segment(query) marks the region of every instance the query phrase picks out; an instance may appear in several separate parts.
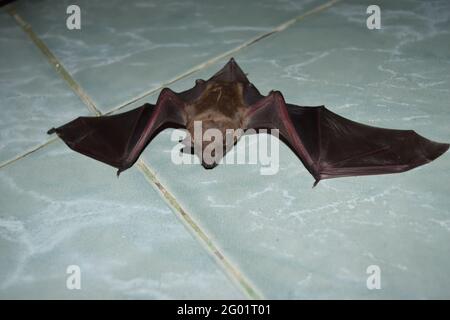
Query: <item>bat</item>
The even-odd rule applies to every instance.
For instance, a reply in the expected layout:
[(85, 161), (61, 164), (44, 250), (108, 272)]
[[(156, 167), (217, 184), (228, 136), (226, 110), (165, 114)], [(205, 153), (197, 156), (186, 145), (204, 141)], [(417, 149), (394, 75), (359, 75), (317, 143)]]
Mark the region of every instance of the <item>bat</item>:
[[(288, 145), (315, 179), (314, 187), (320, 180), (339, 177), (383, 174), (404, 172), (432, 161), (447, 151), (449, 144), (435, 142), (427, 139), (410, 130), (398, 130), (374, 127), (352, 121), (338, 115), (323, 106), (307, 107), (286, 103), (280, 91), (271, 91), (267, 96), (261, 95), (257, 88), (252, 84), (232, 57), (223, 68), (206, 81), (197, 79), (193, 88), (177, 93), (166, 87), (160, 93), (155, 105), (146, 103), (138, 108), (117, 115), (93, 117), (80, 117), (60, 127), (49, 129), (48, 134), (56, 133), (71, 149), (112, 166), (118, 169), (117, 174), (131, 167), (148, 144), (158, 133), (166, 128), (185, 128), (189, 134), (183, 143), (188, 148), (183, 148), (184, 152), (195, 152), (202, 160), (201, 164), (207, 169), (214, 168), (239, 139), (243, 132), (277, 129), (281, 140)], [(215, 129), (223, 134), (223, 141), (193, 139), (194, 135), (194, 125), (200, 121), (204, 129)], [(205, 150), (211, 146), (222, 148), (224, 152), (212, 152), (212, 160), (204, 161), (201, 156)], [(239, 132), (230, 139), (229, 132)]]

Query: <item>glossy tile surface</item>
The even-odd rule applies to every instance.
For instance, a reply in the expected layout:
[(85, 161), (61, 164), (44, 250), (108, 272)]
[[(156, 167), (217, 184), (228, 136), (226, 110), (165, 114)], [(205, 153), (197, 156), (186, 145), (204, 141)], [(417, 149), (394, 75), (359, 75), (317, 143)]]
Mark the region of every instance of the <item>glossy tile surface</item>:
[(7, 161), (35, 146), (44, 142), (48, 139), (47, 130), (53, 126), (62, 124), (72, 119), (78, 115), (86, 115), (88, 110), (74, 93), (70, 89), (63, 80), (59, 78), (39, 50), (34, 45), (10, 16), (0, 10), (0, 106), (2, 114), (0, 118), (0, 163)]
[[(281, 142), (278, 173), (271, 175), (261, 175), (262, 164), (222, 165), (207, 171), (199, 165), (175, 165), (170, 158), (178, 139), (171, 139), (174, 129), (159, 134), (141, 156), (163, 184), (226, 258), (263, 297), (291, 299), (339, 298), (404, 299), (450, 298), (450, 192), (447, 186), (450, 176), (450, 155), (446, 154), (430, 164), (401, 174), (346, 178), (321, 181), (317, 187), (311, 189), (314, 180), (293, 153)], [(70, 151), (59, 142), (1, 169), (1, 199), (0, 252), (7, 258), (0, 261), (1, 297), (41, 297), (170, 298), (243, 298), (244, 294), (234, 286), (198, 239), (193, 237), (136, 168), (126, 171), (116, 180), (114, 169)], [(368, 1), (349, 1), (338, 2), (326, 10), (310, 15), (286, 29), (235, 53), (234, 58), (264, 95), (273, 89), (282, 91), (287, 102), (300, 105), (322, 105), (347, 118), (374, 126), (414, 130), (428, 139), (449, 143), (450, 59), (450, 4), (446, 1), (380, 1), (382, 29), (368, 31), (366, 24)], [(80, 2), (83, 20), (81, 31), (68, 31), (65, 27), (65, 1), (20, 1), (14, 6), (102, 110), (106, 111), (226, 51), (323, 2), (278, 1), (273, 3), (252, 1), (241, 7), (239, 2), (171, 2), (167, 3), (133, 1), (126, 7), (98, 2)], [(222, 60), (170, 85), (175, 92), (191, 88), (197, 78), (207, 79), (227, 62)], [(65, 289), (66, 265), (78, 263), (85, 272), (82, 291), (76, 292)], [(369, 290), (366, 284), (370, 265), (381, 269), (381, 290)], [(235, 151), (240, 154), (255, 154), (257, 141), (254, 136), (238, 142)], [(121, 110), (127, 110), (158, 99), (155, 93)], [(23, 90), (28, 94), (38, 87), (35, 83)], [(42, 93), (31, 99), (36, 104)], [(274, 143), (276, 138), (264, 136)]]
[(209, 1), (151, 1), (137, 0), (129, 1), (125, 4), (121, 1), (76, 1), (81, 11), (81, 30), (67, 30), (66, 25), (66, 9), (71, 1), (49, 1), (21, 1), (16, 6), (18, 12), (22, 15), (84, 88), (102, 111), (106, 111), (125, 101), (150, 89), (159, 87), (163, 83), (223, 52), (231, 49), (260, 34), (270, 31), (276, 26), (301, 13), (318, 1), (293, 2), (287, 1), (272, 1), (244, 2), (236, 0), (226, 2), (217, 0)]
[[(2, 255), (0, 262), (0, 298), (59, 299), (132, 299), (243, 298), (241, 294), (217, 267), (215, 263), (180, 223), (139, 172), (134, 168), (117, 179), (114, 170), (95, 161), (74, 153), (61, 143), (57, 142), (0, 171), (0, 251)], [(65, 286), (70, 276), (66, 273), (68, 266), (77, 265), (81, 272), (81, 290), (70, 290)]]
[[(280, 146), (280, 170), (275, 176), (261, 176), (259, 165), (226, 165), (207, 171), (199, 166), (178, 166), (170, 163), (170, 152), (174, 144), (169, 132), (158, 137), (143, 154), (157, 172), (158, 176), (222, 247), (265, 295), (272, 298), (436, 298), (449, 296), (450, 278), (446, 270), (450, 267), (449, 245), (450, 235), (448, 226), (450, 202), (448, 187), (450, 159), (447, 153), (431, 164), (402, 174), (338, 179), (323, 181), (315, 188), (311, 189), (314, 180), (286, 146)], [(312, 17), (258, 45), (234, 56), (254, 83), (265, 94), (271, 89), (280, 89), (288, 102), (304, 105), (325, 105), (330, 109), (348, 118), (376, 126), (415, 130), (426, 137), (439, 141), (447, 141), (450, 136), (448, 106), (450, 99), (450, 71), (448, 43), (438, 40), (448, 36), (444, 3), (427, 4), (418, 2), (404, 2), (400, 7), (385, 4), (383, 30), (370, 32), (365, 26), (365, 6), (357, 2), (347, 2)], [(382, 290), (371, 290), (366, 288), (367, 268), (372, 265), (378, 265), (382, 272)], [(189, 88), (197, 77), (207, 78), (221, 67), (224, 61), (171, 87), (178, 90)], [(424, 11), (428, 20), (420, 17)]]

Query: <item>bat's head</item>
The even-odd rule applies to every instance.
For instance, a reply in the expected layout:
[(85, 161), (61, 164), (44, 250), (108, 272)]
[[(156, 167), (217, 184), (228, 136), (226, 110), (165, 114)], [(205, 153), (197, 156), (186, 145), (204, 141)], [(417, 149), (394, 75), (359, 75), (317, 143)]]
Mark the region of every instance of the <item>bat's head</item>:
[(194, 121), (193, 126), (188, 126), (188, 130), (190, 134), (190, 143), (193, 148), (194, 153), (200, 158), (203, 168), (210, 169), (215, 168), (230, 149), (231, 149), (243, 133), (242, 129), (235, 129), (232, 121), (225, 119), (217, 119), (213, 120)]

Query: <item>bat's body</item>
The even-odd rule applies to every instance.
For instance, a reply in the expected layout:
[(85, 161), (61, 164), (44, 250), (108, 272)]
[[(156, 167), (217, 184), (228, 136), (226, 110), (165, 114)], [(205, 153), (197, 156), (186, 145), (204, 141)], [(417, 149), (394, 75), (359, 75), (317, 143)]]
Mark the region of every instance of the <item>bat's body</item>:
[[(201, 162), (205, 168), (214, 168), (241, 135), (234, 135), (231, 140), (226, 140), (228, 128), (240, 133), (250, 129), (279, 129), (280, 138), (294, 151), (317, 182), (323, 179), (338, 177), (402, 172), (430, 162), (448, 150), (449, 145), (431, 141), (422, 137), (410, 130), (396, 130), (372, 127), (351, 121), (334, 114), (323, 106), (313, 107), (304, 107), (287, 104), (279, 91), (273, 91), (264, 97), (253, 85), (232, 58), (224, 68), (207, 81), (198, 80), (193, 88), (184, 92), (176, 93), (166, 88), (161, 92), (156, 105), (147, 104), (125, 113), (106, 117), (80, 117), (59, 128), (50, 130), (49, 133), (56, 132), (66, 143), (72, 149), (118, 168), (118, 173), (132, 166), (144, 148), (159, 131), (167, 127), (185, 128), (190, 134), (190, 140), (186, 145), (199, 147), (194, 149), (202, 151), (213, 143), (223, 147), (223, 153), (215, 155), (212, 162)], [(202, 130), (215, 129), (222, 133), (224, 141), (215, 141), (204, 136), (202, 141), (193, 140), (195, 122), (202, 122)]]
[[(200, 96), (191, 103), (186, 105), (186, 114), (187, 118), (186, 125), (191, 141), (185, 142), (186, 147), (192, 152), (197, 149), (202, 152), (196, 155), (203, 159), (203, 152), (207, 145), (216, 143), (217, 147), (222, 149), (222, 156), (233, 146), (226, 141), (227, 134), (226, 130), (232, 130), (236, 132), (244, 127), (245, 116), (248, 109), (248, 105), (245, 101), (243, 93), (243, 84), (239, 82), (212, 81), (207, 84), (205, 89)], [(215, 129), (221, 132), (222, 141), (194, 141), (194, 126), (195, 122), (201, 122), (202, 126), (202, 131), (207, 135), (207, 129)], [(203, 166), (208, 169), (214, 168), (220, 160), (219, 153), (210, 163), (207, 161), (202, 161)], [(234, 143), (239, 138), (235, 135), (230, 142)], [(194, 148), (196, 144), (201, 147)]]

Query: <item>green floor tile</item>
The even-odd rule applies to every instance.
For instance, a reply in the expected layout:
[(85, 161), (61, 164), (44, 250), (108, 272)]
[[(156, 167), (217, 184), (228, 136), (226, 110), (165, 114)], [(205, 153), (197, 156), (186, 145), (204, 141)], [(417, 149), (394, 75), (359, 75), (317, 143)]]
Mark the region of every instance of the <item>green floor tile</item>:
[[(56, 143), (0, 171), (0, 253), (0, 297), (4, 299), (16, 298), (47, 299), (119, 299), (242, 298), (240, 291), (233, 286), (216, 264), (185, 229), (137, 169), (132, 169), (117, 180), (114, 170), (95, 161), (74, 153), (61, 143)], [(69, 265), (78, 265), (81, 271), (81, 290), (67, 290), (66, 283), (69, 276), (66, 272)]]
[(48, 137), (46, 133), (49, 128), (56, 125), (60, 125), (79, 115), (86, 115), (88, 110), (62, 79), (58, 77), (53, 69), (44, 57), (10, 16), (4, 12), (0, 10), (0, 107), (2, 114), (0, 118), (0, 164), (46, 141)]
[[(170, 138), (171, 130), (159, 135), (144, 152), (144, 158), (154, 169), (158, 177), (209, 234), (213, 235), (217, 244), (267, 298), (449, 298), (450, 279), (447, 271), (450, 266), (449, 246), (450, 234), (448, 229), (450, 200), (448, 187), (450, 159), (447, 154), (430, 164), (402, 174), (338, 179), (323, 181), (315, 188), (311, 188), (314, 180), (288, 148), (282, 145), (280, 151), (280, 170), (275, 176), (261, 176), (259, 165), (221, 165), (213, 170), (204, 170), (200, 165), (176, 165), (171, 162), (170, 153), (175, 144)], [(448, 5), (444, 2), (426, 2), (406, 1), (401, 4), (382, 3), (383, 27), (380, 31), (367, 29), (365, 24), (367, 3), (354, 1), (339, 4), (320, 14), (309, 17), (293, 27), (235, 55), (237, 61), (256, 86), (265, 94), (272, 89), (281, 90), (288, 102), (301, 105), (326, 105), (329, 109), (346, 117), (371, 125), (403, 129), (412, 129), (433, 140), (448, 142), (450, 137), (448, 107), (450, 99), (450, 71), (448, 43), (435, 40), (448, 35), (446, 27)], [(208, 78), (224, 64), (225, 60), (171, 86), (176, 92), (193, 86), (194, 78)], [(382, 290), (367, 290), (367, 268), (372, 265), (380, 266), (382, 274)], [(431, 48), (426, 44), (431, 41), (437, 41)], [(143, 100), (154, 102), (155, 96)]]
[(102, 111), (106, 111), (147, 90), (159, 87), (162, 83), (215, 56), (233, 48), (258, 35), (270, 31), (275, 27), (314, 6), (318, 1), (293, 2), (279, 1), (263, 1), (244, 3), (238, 0), (228, 1), (160, 1), (152, 2), (138, 0), (129, 2), (125, 5), (120, 1), (78, 1), (77, 5), (81, 8), (81, 30), (68, 30), (65, 23), (68, 16), (65, 12), (71, 1), (21, 1), (14, 5), (19, 13), (26, 20), (93, 99)]

